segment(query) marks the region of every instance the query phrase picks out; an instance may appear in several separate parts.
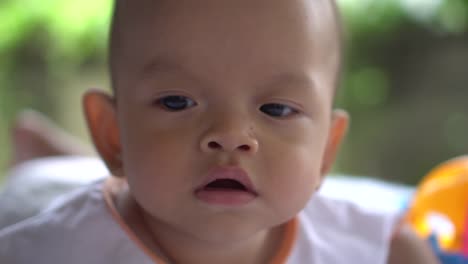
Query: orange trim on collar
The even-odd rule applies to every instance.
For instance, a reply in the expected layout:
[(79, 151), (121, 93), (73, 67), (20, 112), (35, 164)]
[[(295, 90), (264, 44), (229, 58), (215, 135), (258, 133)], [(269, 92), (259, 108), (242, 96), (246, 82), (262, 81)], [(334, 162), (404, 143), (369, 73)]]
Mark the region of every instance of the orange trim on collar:
[(111, 214), (112, 218), (116, 221), (126, 234), (136, 245), (139, 248), (156, 264), (169, 264), (163, 260), (147, 247), (137, 236), (125, 222), (117, 210), (115, 206), (114, 201), (112, 196), (117, 186), (115, 186), (119, 184), (117, 179), (111, 177), (106, 180), (103, 185), (103, 192), (106, 204), (108, 209)]
[(285, 229), (282, 243), (277, 253), (272, 259), (269, 264), (282, 264), (286, 263), (288, 259), (291, 254), (298, 235), (298, 230), (299, 222), (297, 217), (295, 217), (287, 223)]
[[(112, 217), (119, 225), (130, 239), (156, 264), (168, 264), (147, 247), (137, 236), (125, 222), (116, 208), (112, 196), (116, 188), (119, 183), (117, 179), (110, 177), (104, 182), (102, 191), (103, 192), (106, 205)], [(295, 217), (286, 224), (282, 242), (276, 254), (268, 264), (285, 264), (292, 252), (295, 242), (297, 239), (299, 222), (297, 217)]]

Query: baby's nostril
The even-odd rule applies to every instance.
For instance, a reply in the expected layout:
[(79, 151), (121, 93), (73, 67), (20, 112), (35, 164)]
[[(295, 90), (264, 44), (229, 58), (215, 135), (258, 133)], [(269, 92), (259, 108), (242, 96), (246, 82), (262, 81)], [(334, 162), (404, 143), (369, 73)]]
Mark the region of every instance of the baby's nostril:
[(250, 150), (250, 146), (248, 145), (242, 145), (238, 148), (244, 151), (249, 151)]
[(214, 149), (220, 149), (221, 147), (222, 146), (218, 143), (214, 141), (212, 141), (208, 143), (208, 147)]

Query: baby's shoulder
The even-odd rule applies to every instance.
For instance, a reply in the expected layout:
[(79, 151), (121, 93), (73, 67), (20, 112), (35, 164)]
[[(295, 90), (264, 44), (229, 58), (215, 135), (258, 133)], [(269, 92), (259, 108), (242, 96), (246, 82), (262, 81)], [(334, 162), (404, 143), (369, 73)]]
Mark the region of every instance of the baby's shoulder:
[(73, 245), (82, 244), (86, 241), (84, 235), (92, 233), (94, 228), (95, 235), (100, 231), (95, 225), (106, 226), (101, 222), (106, 221), (102, 216), (105, 208), (103, 196), (100, 190), (100, 182), (92, 185), (81, 188), (69, 194), (59, 197), (46, 209), (37, 215), (15, 224), (4, 228), (0, 230), (0, 263), (30, 263), (34, 260), (37, 263), (47, 263), (39, 260), (47, 256), (48, 260), (54, 259), (59, 260), (69, 260), (68, 257), (73, 255)]
[[(319, 194), (314, 196), (299, 215), (300, 227), (297, 253), (302, 256), (301, 251), (305, 253), (313, 249), (314, 259), (321, 260), (316, 263), (347, 263), (351, 259), (355, 263), (385, 263), (388, 255), (391, 241), (391, 237), (397, 223), (400, 218), (398, 214), (377, 212), (364, 208), (352, 202), (330, 198)], [(340, 255), (335, 253), (340, 251)]]
[[(334, 228), (339, 228), (343, 230), (356, 230), (357, 227), (361, 226), (373, 233), (381, 233), (386, 231), (391, 233), (395, 225), (401, 217), (401, 212), (387, 212), (374, 210), (351, 201), (329, 197), (322, 194), (316, 194), (307, 204), (301, 213), (306, 220), (315, 223), (328, 223), (328, 226), (333, 226), (329, 224), (334, 224)], [(379, 228), (376, 230), (368, 230), (371, 228)]]

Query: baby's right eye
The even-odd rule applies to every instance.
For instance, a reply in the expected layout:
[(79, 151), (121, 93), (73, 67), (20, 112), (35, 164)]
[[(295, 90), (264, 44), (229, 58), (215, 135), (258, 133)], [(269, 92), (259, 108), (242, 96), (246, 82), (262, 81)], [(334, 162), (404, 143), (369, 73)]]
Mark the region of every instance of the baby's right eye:
[(173, 95), (169, 96), (166, 96), (159, 99), (158, 99), (156, 103), (165, 109), (172, 112), (181, 111), (187, 109), (196, 105), (196, 103), (191, 99), (184, 96), (180, 96)]

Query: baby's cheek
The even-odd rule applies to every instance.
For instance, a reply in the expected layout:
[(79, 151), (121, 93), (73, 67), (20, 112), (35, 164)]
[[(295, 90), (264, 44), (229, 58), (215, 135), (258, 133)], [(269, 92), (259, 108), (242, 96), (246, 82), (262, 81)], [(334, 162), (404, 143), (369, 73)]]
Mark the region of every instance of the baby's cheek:
[(145, 173), (141, 170), (138, 175), (134, 175), (128, 179), (131, 192), (134, 197), (140, 206), (144, 208), (146, 212), (150, 214), (154, 217), (160, 216), (177, 209), (178, 199), (179, 197), (174, 196), (174, 187), (172, 183), (166, 182), (167, 180), (154, 173)]
[(271, 172), (271, 179), (272, 188), (275, 189), (273, 198), (277, 207), (283, 214), (289, 214), (293, 216), (303, 209), (316, 190), (320, 183), (320, 162), (311, 158), (310, 153), (302, 152), (295, 152), (282, 156), (282, 161), (277, 163), (277, 164)]

